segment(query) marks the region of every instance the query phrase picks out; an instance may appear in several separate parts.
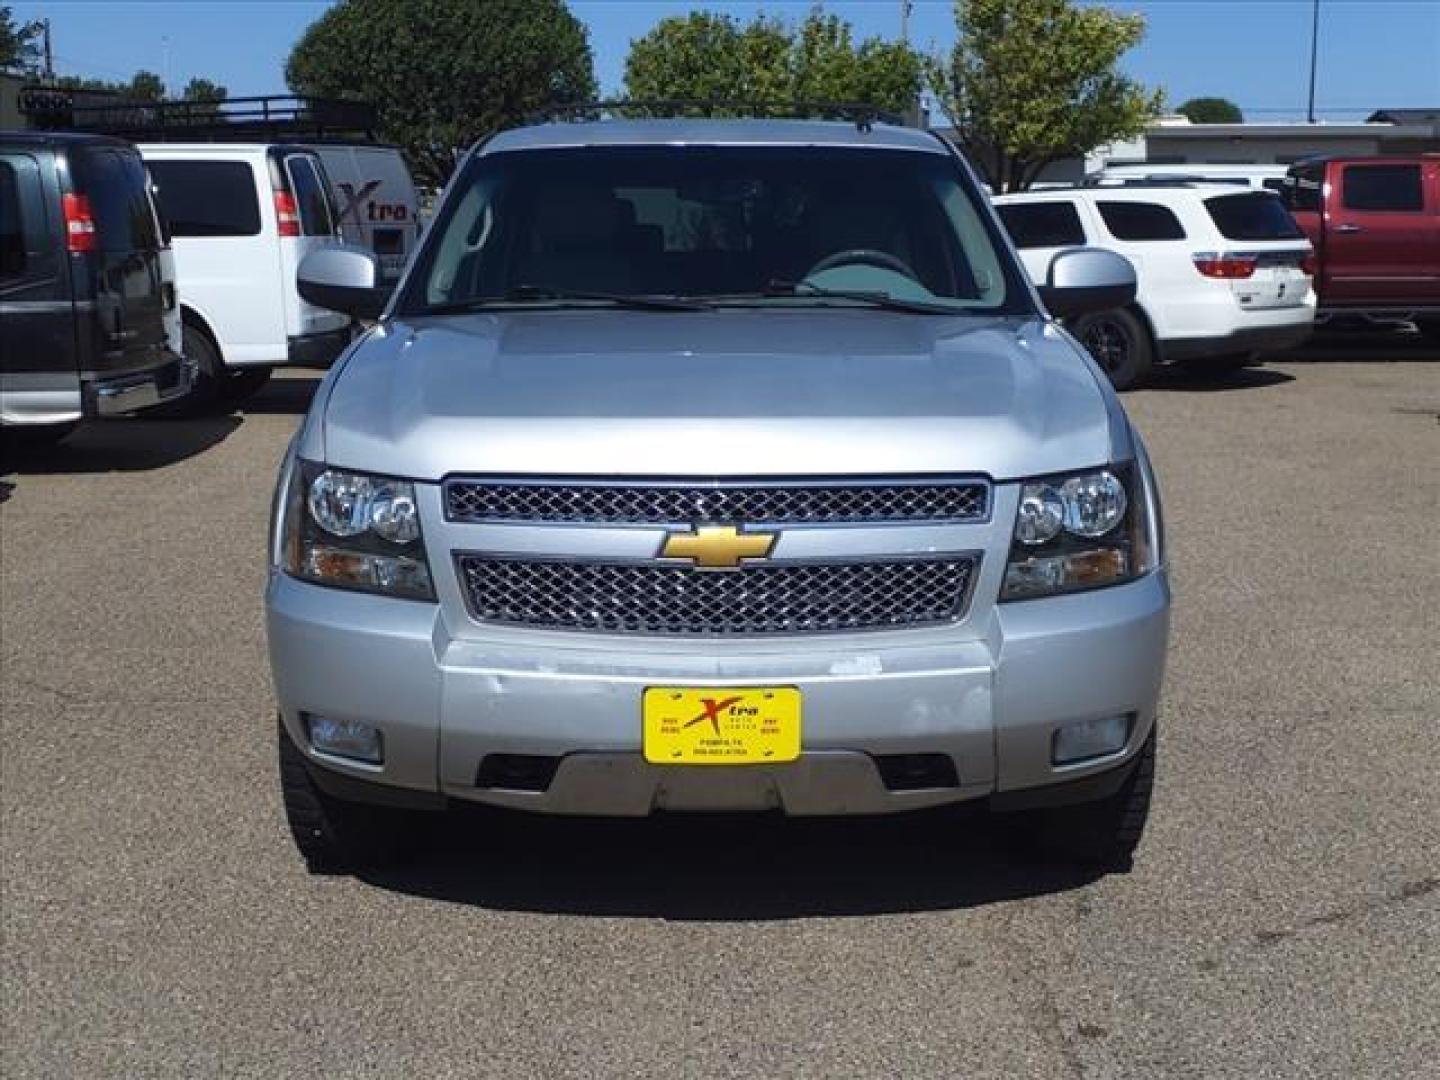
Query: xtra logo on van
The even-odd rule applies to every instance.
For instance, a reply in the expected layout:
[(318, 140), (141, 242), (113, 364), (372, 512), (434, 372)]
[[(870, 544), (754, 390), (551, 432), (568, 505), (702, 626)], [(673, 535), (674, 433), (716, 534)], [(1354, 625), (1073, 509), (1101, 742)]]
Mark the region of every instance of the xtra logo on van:
[[(370, 195), (380, 187), (381, 181), (373, 180), (358, 186), (345, 181), (337, 184), (344, 198), (344, 203), (339, 209), (340, 219), (350, 218), (358, 229), (364, 221), (404, 223), (409, 220), (409, 212), (405, 203), (385, 203), (374, 200), (366, 201)], [(363, 203), (365, 211), (362, 219), (361, 208)]]

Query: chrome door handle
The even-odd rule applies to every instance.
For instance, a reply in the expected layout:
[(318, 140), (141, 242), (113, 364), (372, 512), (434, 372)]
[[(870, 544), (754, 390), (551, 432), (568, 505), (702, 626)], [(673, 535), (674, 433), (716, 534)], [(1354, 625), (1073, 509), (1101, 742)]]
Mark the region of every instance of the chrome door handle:
[(1362, 227), (1356, 224), (1350, 223), (1344, 223), (1336, 226), (1334, 232), (1341, 234), (1352, 234), (1362, 232)]

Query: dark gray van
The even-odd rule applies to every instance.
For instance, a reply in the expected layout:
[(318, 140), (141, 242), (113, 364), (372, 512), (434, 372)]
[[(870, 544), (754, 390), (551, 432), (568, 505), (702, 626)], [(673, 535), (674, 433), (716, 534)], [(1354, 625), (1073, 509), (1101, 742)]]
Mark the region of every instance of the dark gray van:
[(0, 131), (0, 425), (44, 436), (62, 437), (82, 418), (127, 414), (177, 398), (189, 390), (191, 372), (167, 342), (166, 320), (179, 302), (161, 266), (165, 245), (141, 156), (129, 143), (99, 136)]

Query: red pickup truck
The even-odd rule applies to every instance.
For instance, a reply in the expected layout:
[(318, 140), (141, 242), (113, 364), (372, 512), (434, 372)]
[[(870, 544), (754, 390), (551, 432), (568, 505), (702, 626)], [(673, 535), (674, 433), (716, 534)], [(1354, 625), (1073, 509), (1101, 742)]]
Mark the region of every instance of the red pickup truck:
[(1285, 183), (1285, 199), (1294, 217), (1312, 241), (1320, 264), (1315, 279), (1319, 316), (1364, 315), (1413, 319), (1427, 336), (1440, 338), (1440, 153), (1375, 157), (1332, 157), (1308, 159), (1290, 167)]

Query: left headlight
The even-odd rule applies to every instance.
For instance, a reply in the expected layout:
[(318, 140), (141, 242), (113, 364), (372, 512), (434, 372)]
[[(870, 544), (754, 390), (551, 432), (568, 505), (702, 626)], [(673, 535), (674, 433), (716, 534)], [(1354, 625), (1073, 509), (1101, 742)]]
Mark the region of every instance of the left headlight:
[(1152, 512), (1153, 493), (1140, 460), (1102, 469), (1026, 481), (1022, 486), (1011, 548), (999, 600), (1022, 600), (1098, 588), (1131, 581), (1156, 568), (1159, 558), (1158, 522)]
[(424, 549), (414, 487), (409, 481), (325, 467), (311, 462), (296, 461), (286, 498), (281, 548), (284, 571), (294, 577), (317, 584), (419, 600), (436, 599)]

